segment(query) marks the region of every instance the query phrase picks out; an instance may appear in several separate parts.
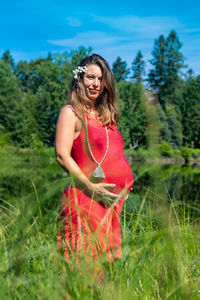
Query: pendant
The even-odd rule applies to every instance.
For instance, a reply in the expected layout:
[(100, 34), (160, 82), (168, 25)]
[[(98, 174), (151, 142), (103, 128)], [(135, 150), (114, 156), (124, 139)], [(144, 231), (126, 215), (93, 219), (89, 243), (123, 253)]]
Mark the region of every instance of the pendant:
[(103, 170), (99, 165), (93, 172), (91, 177), (95, 179), (104, 179), (105, 177), (105, 175)]

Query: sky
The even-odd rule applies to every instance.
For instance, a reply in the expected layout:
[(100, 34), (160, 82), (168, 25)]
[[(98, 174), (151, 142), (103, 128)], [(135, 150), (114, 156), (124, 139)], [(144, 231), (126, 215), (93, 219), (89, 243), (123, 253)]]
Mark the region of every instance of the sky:
[(112, 65), (118, 56), (127, 62), (129, 68), (139, 49), (142, 53), (148, 69), (151, 68), (148, 60), (152, 58), (151, 52), (152, 52), (154, 42), (162, 33), (166, 38), (171, 30), (175, 30), (182, 45), (181, 51), (185, 58), (185, 62), (196, 74), (200, 74), (200, 0), (174, 0), (162, 1), (154, 0), (150, 1), (144, 0), (120, 0), (83, 1), (77, 0), (36, 0), (32, 1), (24, 0), (16, 0), (4, 1), (0, 0), (0, 58), (5, 50), (9, 49), (16, 63), (20, 60), (30, 60), (42, 57), (46, 57), (49, 52), (53, 53), (62, 53), (65, 51), (77, 50), (79, 46), (89, 47), (93, 47), (93, 52), (101, 55)]

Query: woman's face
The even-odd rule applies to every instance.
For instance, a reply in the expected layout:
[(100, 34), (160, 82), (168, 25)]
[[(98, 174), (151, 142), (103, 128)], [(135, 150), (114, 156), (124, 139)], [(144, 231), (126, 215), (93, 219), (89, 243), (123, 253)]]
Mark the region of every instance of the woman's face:
[(95, 102), (97, 98), (101, 95), (104, 89), (104, 86), (102, 78), (102, 73), (101, 69), (98, 65), (94, 64), (92, 64), (87, 66), (88, 70), (86, 74), (85, 72), (83, 79), (83, 83), (85, 90), (86, 95), (91, 101)]

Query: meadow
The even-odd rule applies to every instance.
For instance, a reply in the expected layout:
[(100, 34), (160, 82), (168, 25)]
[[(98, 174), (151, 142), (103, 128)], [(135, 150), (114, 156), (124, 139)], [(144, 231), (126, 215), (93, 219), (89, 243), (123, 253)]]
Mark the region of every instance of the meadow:
[[(57, 237), (59, 222), (60, 197), (68, 178), (55, 161), (54, 149), (23, 149), (11, 147), (0, 148), (1, 163), (0, 168), (0, 231), (0, 299), (35, 299), (65, 299), (67, 294), (69, 299), (146, 299), (200, 299), (200, 206), (198, 193), (191, 202), (188, 195), (182, 199), (177, 195), (171, 193), (165, 179), (160, 174), (161, 166), (149, 166), (148, 177), (148, 184), (137, 185), (144, 172), (144, 167), (135, 178), (133, 189), (124, 205), (121, 220), (122, 250), (123, 254), (121, 259), (108, 264), (106, 258), (102, 255), (94, 263), (88, 264), (87, 258), (77, 262), (76, 256), (66, 263), (62, 252), (57, 250)], [(98, 266), (101, 271), (101, 278), (93, 275)]]

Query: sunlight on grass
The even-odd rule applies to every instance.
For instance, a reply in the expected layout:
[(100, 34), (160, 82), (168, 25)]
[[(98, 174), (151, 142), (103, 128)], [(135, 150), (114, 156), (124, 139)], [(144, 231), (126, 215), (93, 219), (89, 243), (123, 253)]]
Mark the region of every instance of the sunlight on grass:
[(152, 179), (151, 185), (146, 185), (142, 193), (137, 193), (136, 186), (139, 175), (135, 179), (135, 185), (124, 205), (121, 221), (122, 251), (122, 259), (108, 263), (104, 255), (99, 256), (95, 261), (83, 255), (77, 259), (76, 254), (67, 263), (62, 252), (57, 250), (57, 237), (59, 221), (60, 196), (68, 179), (52, 158), (52, 153), (48, 151), (31, 155), (21, 151), (12, 154), (13, 160), (6, 168), (6, 153), (0, 171), (1, 178), (0, 217), (0, 281), (0, 299), (65, 299), (66, 294), (71, 295), (71, 299), (157, 299), (200, 299), (200, 252), (199, 248), (200, 238), (200, 208), (198, 199), (192, 202), (183, 201), (171, 197), (166, 185), (160, 176), (159, 166), (146, 167), (142, 168), (140, 177), (147, 171)]

